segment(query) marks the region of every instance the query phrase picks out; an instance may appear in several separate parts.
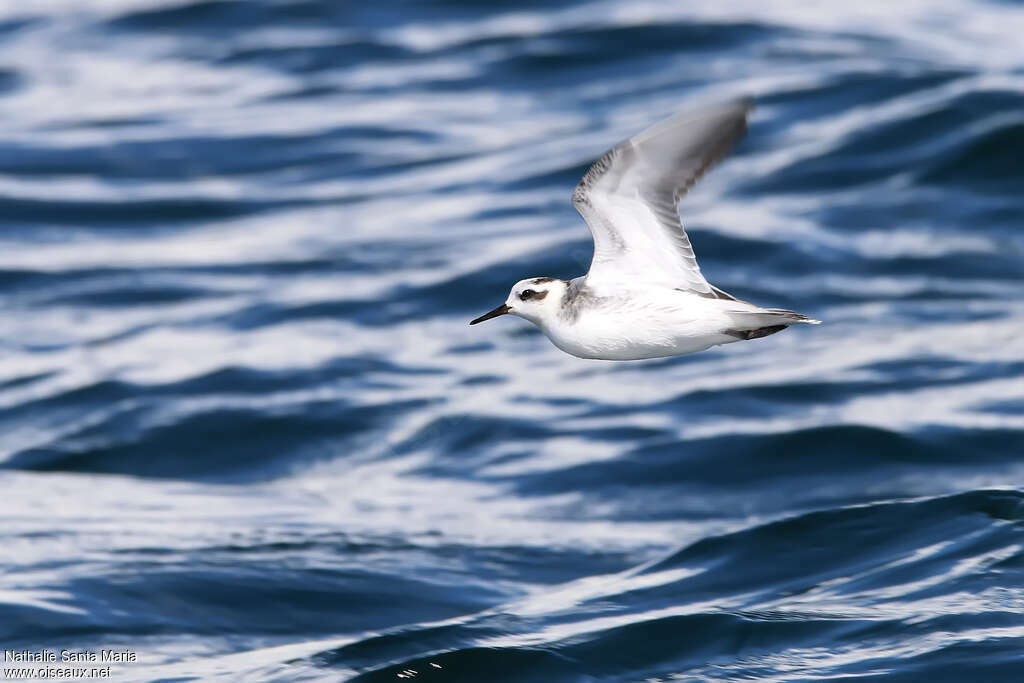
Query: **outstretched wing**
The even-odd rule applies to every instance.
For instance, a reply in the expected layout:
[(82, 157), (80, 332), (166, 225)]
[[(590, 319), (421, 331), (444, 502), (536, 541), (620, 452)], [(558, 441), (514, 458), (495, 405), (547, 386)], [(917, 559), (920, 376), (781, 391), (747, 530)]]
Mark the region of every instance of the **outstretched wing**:
[(593, 164), (574, 191), (573, 203), (590, 228), (594, 241), (594, 254), (586, 282), (596, 286), (638, 281), (661, 284), (711, 297), (731, 298), (709, 284), (702, 275), (688, 237), (680, 221), (676, 208), (679, 201), (709, 168), (726, 154), (745, 133), (752, 101), (746, 98), (675, 115), (615, 147)]

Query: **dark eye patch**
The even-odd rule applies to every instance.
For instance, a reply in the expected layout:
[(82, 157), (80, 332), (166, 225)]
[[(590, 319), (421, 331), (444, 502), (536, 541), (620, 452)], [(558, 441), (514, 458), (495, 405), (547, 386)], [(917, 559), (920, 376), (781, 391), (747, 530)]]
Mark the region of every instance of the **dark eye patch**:
[(538, 291), (531, 289), (525, 289), (520, 293), (519, 297), (522, 301), (531, 300), (541, 300), (545, 298), (548, 292), (546, 291)]

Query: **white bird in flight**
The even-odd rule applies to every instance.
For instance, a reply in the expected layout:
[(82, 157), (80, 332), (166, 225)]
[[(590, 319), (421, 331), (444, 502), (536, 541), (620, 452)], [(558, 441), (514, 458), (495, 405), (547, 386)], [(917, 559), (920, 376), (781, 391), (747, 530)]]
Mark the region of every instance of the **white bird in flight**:
[(536, 324), (557, 348), (582, 359), (633, 360), (689, 354), (718, 345), (769, 336), (793, 324), (819, 324), (817, 320), (786, 309), (762, 308), (734, 297), (705, 281), (677, 212), (677, 203), (712, 165), (724, 156), (745, 133), (752, 101), (740, 99), (672, 116), (611, 149), (591, 166), (572, 194), (572, 202), (591, 230), (595, 249), (588, 274), (568, 281), (547, 277), (528, 278), (515, 284), (504, 304), (472, 321), (473, 325), (508, 313)]

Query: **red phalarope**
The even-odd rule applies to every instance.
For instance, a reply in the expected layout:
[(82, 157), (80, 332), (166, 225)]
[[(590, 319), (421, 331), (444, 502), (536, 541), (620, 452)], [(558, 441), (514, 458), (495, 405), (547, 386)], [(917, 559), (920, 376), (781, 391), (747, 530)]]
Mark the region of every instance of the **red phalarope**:
[(611, 360), (632, 360), (680, 355), (704, 350), (713, 346), (763, 337), (780, 331), (793, 324), (817, 324), (821, 322), (790, 310), (761, 307), (739, 300), (705, 281), (676, 209), (679, 201), (706, 171), (733, 147), (746, 131), (751, 100), (741, 99), (673, 116), (611, 149), (591, 166), (574, 191), (572, 202), (593, 233), (594, 253), (588, 274), (568, 281), (547, 277), (530, 278), (516, 283), (504, 304), (472, 321), (471, 325), (505, 314), (516, 315), (537, 325), (557, 348), (576, 357)]

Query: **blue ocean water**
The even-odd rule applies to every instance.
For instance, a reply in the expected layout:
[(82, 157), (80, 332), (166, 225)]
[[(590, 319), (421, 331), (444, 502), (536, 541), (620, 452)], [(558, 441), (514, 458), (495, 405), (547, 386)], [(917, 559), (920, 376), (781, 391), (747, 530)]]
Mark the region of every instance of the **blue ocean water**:
[[(48, 0), (0, 4), (0, 641), (4, 650), (130, 650), (138, 661), (111, 666), (115, 680), (594, 681), (1019, 681), (1024, 672), (1024, 5), (983, 0), (830, 3), (812, 8), (796, 0), (683, 3), (256, 0)], [(466, 322), (503, 301), (511, 284), (527, 276), (573, 277), (587, 270), (591, 241), (568, 196), (589, 163), (612, 144), (686, 105), (750, 93), (758, 100), (748, 137), (686, 200), (682, 213), (708, 280), (745, 300), (808, 313), (826, 323), (677, 359), (630, 363), (586, 362), (560, 353), (528, 323), (506, 317), (471, 329)]]

